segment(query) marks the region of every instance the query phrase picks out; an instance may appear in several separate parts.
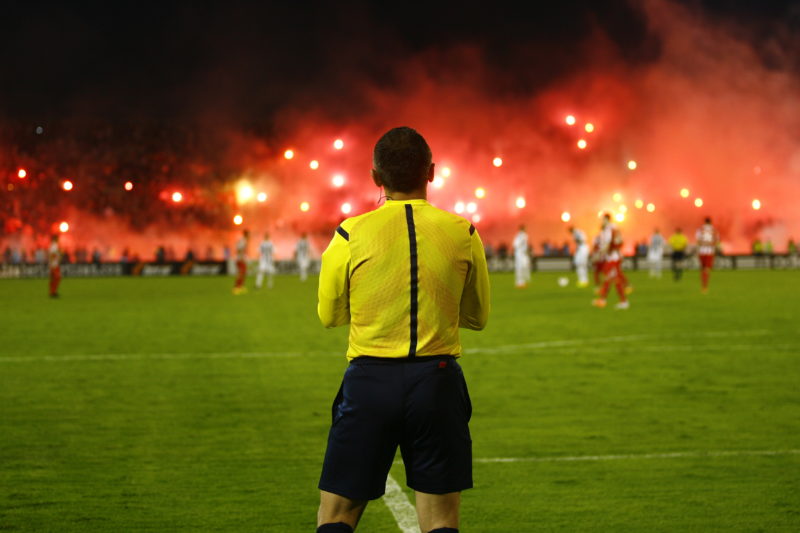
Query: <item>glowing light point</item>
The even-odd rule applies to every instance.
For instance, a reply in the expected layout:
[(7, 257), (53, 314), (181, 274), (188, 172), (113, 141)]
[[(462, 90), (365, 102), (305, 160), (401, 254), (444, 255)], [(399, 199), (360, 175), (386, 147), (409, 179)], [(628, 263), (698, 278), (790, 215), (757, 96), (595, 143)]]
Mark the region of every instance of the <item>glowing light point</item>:
[(289, 149), (287, 149), (284, 153), (284, 158), (288, 160), (289, 160), (293, 159), (295, 154), (293, 150)]
[(565, 118), (565, 122), (566, 124), (571, 126), (575, 124), (576, 122), (576, 120), (575, 116), (571, 115), (567, 115)]
[(684, 198), (688, 198), (690, 191), (686, 188), (684, 188), (680, 190), (680, 196)]
[(581, 139), (577, 141), (577, 147), (582, 150), (586, 148), (588, 144), (586, 140), (585, 139)]
[(306, 212), (310, 210), (310, 206), (309, 202), (305, 201), (300, 204), (300, 210), (304, 212)]
[(339, 174), (333, 176), (331, 182), (334, 187), (338, 188), (342, 187), (345, 183), (345, 179), (343, 175)]
[(236, 225), (241, 225), (243, 222), (243, 217), (239, 214), (238, 214), (233, 217), (233, 223)]
[(460, 201), (455, 203), (454, 209), (456, 213), (461, 214), (465, 211), (465, 206), (463, 202)]
[(64, 233), (68, 232), (70, 227), (68, 223), (66, 221), (62, 221), (59, 225), (59, 231), (63, 233)]
[(444, 177), (448, 177), (451, 175), (451, 171), (452, 172), (450, 167), (443, 167), (441, 173), (442, 176)]
[(524, 197), (521, 196), (516, 198), (515, 205), (517, 208), (521, 209), (526, 207), (526, 201)]
[(702, 207), (704, 202), (703, 201), (701, 198), (696, 198), (694, 201), (694, 205), (697, 207)]
[(467, 212), (472, 214), (476, 213), (477, 209), (477, 204), (474, 202), (470, 202), (466, 204), (466, 210)]
[(126, 181), (124, 185), (124, 190), (129, 191), (133, 190), (134, 186), (134, 184), (130, 181)]
[(646, 210), (651, 213), (655, 211), (655, 205), (652, 203), (648, 203), (646, 207)]
[(309, 163), (309, 167), (313, 170), (315, 170), (319, 168), (319, 161), (315, 160), (313, 160)]
[(591, 123), (587, 123), (586, 125), (585, 123), (584, 129), (587, 133), (591, 133), (593, 132), (595, 128), (593, 124)]
[(352, 210), (352, 208), (351, 204), (346, 202), (341, 205), (341, 212), (345, 214), (349, 214)]
[(493, 164), (495, 167), (499, 167), (502, 166), (503, 162), (502, 158), (498, 157), (495, 157), (493, 160)]
[(620, 213), (627, 213), (628, 209), (626, 205), (622, 204), (624, 205), (620, 205), (618, 209)]
[(24, 168), (20, 168), (17, 173), (17, 175), (19, 179), (23, 179), (26, 178), (27, 174), (27, 172)]
[(614, 219), (618, 222), (623, 222), (625, 219), (625, 214), (620, 212), (621, 213), (617, 213), (614, 215)]
[(333, 144), (333, 146), (336, 150), (340, 150), (343, 149), (344, 145), (344, 143), (342, 139), (336, 139)]
[(182, 193), (178, 192), (174, 192), (171, 196), (172, 201), (176, 203), (180, 203), (183, 199), (183, 197)]
[(644, 205), (644, 202), (640, 199), (636, 199), (634, 203), (634, 204), (637, 209), (641, 209)]
[(758, 199), (753, 199), (752, 204), (751, 204), (753, 209), (755, 210), (759, 210), (761, 207), (761, 201)]
[(435, 188), (439, 189), (443, 187), (444, 185), (444, 179), (440, 176), (435, 176), (433, 181), (432, 182), (432, 186)]
[(571, 219), (571, 215), (569, 212), (565, 211), (566, 212), (562, 212), (561, 216), (561, 220), (564, 222), (569, 222)]
[(612, 195), (612, 199), (614, 202), (618, 202), (622, 201), (622, 194), (618, 192), (617, 192)]
[(253, 187), (246, 183), (238, 185), (236, 192), (237, 202), (241, 204), (245, 203), (252, 199), (255, 194)]
[(486, 196), (486, 192), (484, 188), (480, 187), (479, 187), (477, 188), (476, 188), (474, 193), (476, 198), (482, 199)]
[(267, 200), (268, 196), (266, 192), (259, 192), (257, 196), (257, 201), (261, 203), (265, 202)]
[(633, 170), (635, 170), (637, 167), (638, 166), (636, 161), (634, 160), (629, 160), (627, 163), (627, 165), (628, 169)]
[(472, 222), (476, 223), (480, 222), (481, 218), (482, 217), (478, 214), (476, 214), (472, 216)]
[(73, 188), (73, 183), (69, 180), (65, 180), (62, 184), (62, 186), (63, 190), (67, 191), (71, 191)]

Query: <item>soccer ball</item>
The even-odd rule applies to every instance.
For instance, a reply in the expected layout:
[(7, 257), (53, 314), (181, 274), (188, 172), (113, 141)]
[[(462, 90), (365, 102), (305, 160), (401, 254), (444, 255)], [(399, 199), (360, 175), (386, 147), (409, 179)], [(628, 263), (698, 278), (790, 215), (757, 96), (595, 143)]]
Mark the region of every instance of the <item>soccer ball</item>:
[(565, 287), (569, 284), (569, 280), (567, 277), (563, 277), (563, 276), (558, 278), (557, 282), (560, 287)]

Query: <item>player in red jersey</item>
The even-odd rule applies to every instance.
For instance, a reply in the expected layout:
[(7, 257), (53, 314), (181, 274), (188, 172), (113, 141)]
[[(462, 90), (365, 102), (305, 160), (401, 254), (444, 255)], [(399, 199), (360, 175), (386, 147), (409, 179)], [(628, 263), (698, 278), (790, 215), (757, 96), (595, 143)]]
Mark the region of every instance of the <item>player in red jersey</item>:
[(701, 267), (701, 291), (707, 294), (710, 275), (719, 241), (718, 233), (712, 225), (710, 217), (706, 217), (703, 225), (696, 231), (696, 240), (697, 252)]
[(48, 255), (49, 271), (49, 277), (50, 281), (49, 286), (49, 296), (52, 298), (58, 298), (59, 296), (58, 289), (61, 278), (60, 265), (61, 255), (58, 243), (58, 234), (54, 234), (52, 237)]
[(626, 309), (630, 306), (626, 296), (628, 282), (622, 271), (621, 262), (622, 258), (621, 249), (623, 242), (621, 232), (611, 222), (610, 214), (603, 215), (600, 237), (600, 252), (604, 262), (603, 269), (604, 281), (597, 298), (591, 304), (600, 307), (605, 307), (607, 294), (611, 283), (615, 284), (619, 299), (616, 308), (621, 309)]
[(233, 293), (238, 295), (246, 292), (246, 288), (244, 286), (247, 270), (247, 249), (249, 238), (249, 230), (243, 230), (242, 237), (236, 242), (236, 256), (237, 276), (234, 288)]
[(604, 266), (604, 258), (601, 249), (601, 236), (597, 235), (594, 240), (591, 255), (594, 272), (594, 283), (596, 288), (595, 291), (599, 293), (602, 280), (601, 276)]

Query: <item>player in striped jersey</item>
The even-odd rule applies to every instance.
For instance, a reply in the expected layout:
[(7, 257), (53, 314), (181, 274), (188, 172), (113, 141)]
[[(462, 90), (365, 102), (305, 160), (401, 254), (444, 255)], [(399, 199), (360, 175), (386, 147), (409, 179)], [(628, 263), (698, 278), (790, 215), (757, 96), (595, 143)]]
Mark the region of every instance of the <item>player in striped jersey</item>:
[(619, 301), (616, 306), (617, 309), (629, 309), (629, 303), (625, 294), (629, 291), (627, 279), (624, 275), (622, 269), (622, 256), (621, 249), (623, 242), (621, 233), (617, 227), (611, 223), (611, 216), (607, 213), (603, 215), (600, 237), (600, 252), (603, 258), (603, 270), (604, 280), (597, 299), (593, 300), (592, 305), (602, 308), (606, 306), (606, 298), (610, 284), (614, 283), (619, 297)]
[(236, 243), (236, 260), (237, 276), (233, 290), (233, 293), (237, 295), (247, 292), (247, 290), (244, 284), (247, 272), (247, 250), (249, 239), (249, 230), (243, 230), (242, 236)]
[(273, 276), (275, 273), (275, 265), (273, 255), (274, 251), (274, 247), (269, 235), (268, 231), (259, 245), (259, 260), (258, 271), (255, 284), (258, 289), (262, 288), (263, 279), (266, 274), (267, 278), (267, 287), (271, 289), (273, 286)]
[(719, 237), (717, 231), (712, 225), (710, 217), (706, 217), (703, 225), (696, 231), (696, 240), (697, 252), (701, 267), (701, 291), (705, 294), (708, 290), (710, 272), (713, 267), (714, 259), (719, 241)]
[(342, 221), (323, 255), (319, 280), (318, 315), (326, 328), (349, 324), (348, 366), (333, 407), (331, 428), (319, 488), (318, 533), (352, 533), (369, 500), (381, 497), (398, 445), (405, 463), (407, 484), (416, 492), (417, 511), (421, 532), (457, 533), (461, 491), (472, 487), (471, 442), (468, 425), (472, 407), (458, 359), (462, 352), (458, 328), (483, 329), (489, 313), (489, 280), (483, 245), (475, 227), (465, 219), (432, 206), (426, 201), (427, 183), (433, 180), (432, 154), (424, 138), (411, 128), (395, 128), (383, 135), (374, 148), (373, 181), (385, 190), (386, 204), (370, 212)]
[(585, 232), (580, 229), (571, 226), (567, 229), (571, 234), (575, 242), (575, 252), (573, 258), (574, 263), (578, 280), (577, 287), (587, 287), (589, 283), (588, 278), (589, 248)]

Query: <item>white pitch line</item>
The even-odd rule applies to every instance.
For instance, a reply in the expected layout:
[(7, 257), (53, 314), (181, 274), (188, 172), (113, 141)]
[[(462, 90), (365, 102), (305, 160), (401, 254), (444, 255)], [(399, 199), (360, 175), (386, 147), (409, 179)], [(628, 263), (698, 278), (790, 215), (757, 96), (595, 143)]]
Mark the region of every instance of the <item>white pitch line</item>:
[(386, 491), (383, 498), (386, 505), (393, 515), (400, 529), (404, 533), (421, 533), (418, 524), (416, 511), (397, 482), (389, 475), (386, 482)]
[(717, 451), (695, 451), (634, 454), (591, 455), (581, 456), (565, 456), (531, 457), (485, 458), (475, 458), (474, 463), (515, 463), (530, 462), (535, 463), (558, 462), (586, 462), (628, 460), (664, 459), (687, 458), (720, 457), (761, 456), (800, 455), (800, 449), (788, 449), (786, 450), (739, 450)]

